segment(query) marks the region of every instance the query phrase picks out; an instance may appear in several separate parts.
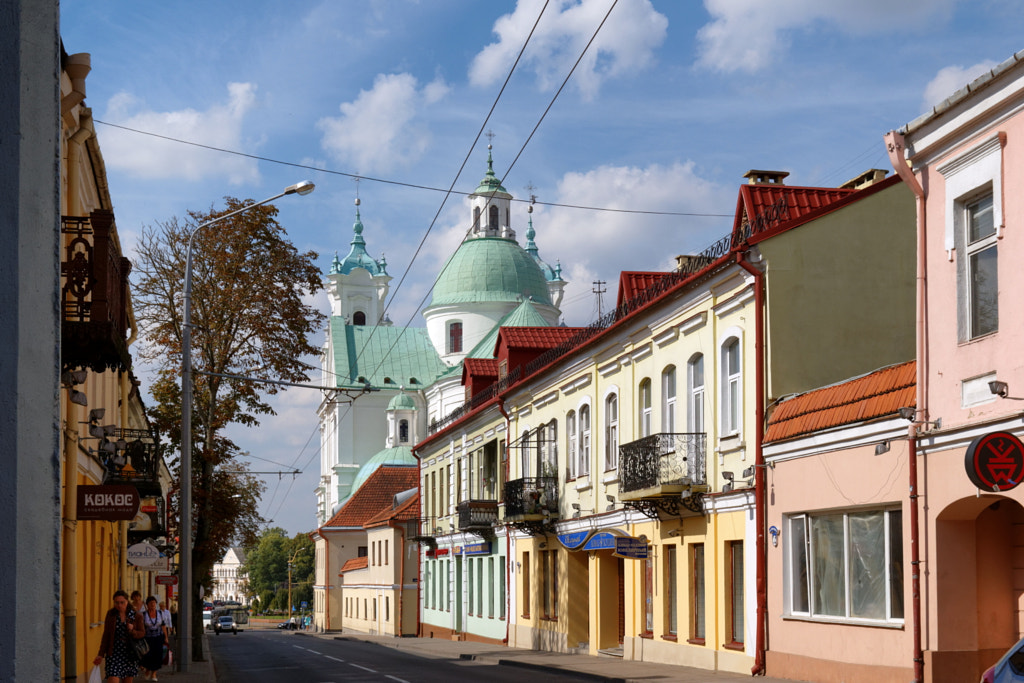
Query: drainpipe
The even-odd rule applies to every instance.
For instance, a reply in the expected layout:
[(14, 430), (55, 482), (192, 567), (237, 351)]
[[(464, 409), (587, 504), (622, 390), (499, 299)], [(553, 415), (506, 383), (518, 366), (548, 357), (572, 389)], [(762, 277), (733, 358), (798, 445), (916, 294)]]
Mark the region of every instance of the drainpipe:
[[(421, 632), (422, 624), (421, 620), (422, 588), (422, 547), (417, 543), (416, 584), (417, 588), (416, 603), (416, 620), (415, 637), (421, 637)], [(412, 447), (413, 456), (421, 463), (418, 467), (417, 484), (421, 514), (422, 516), (424, 502), (422, 486), (422, 477), (418, 475), (422, 470), (422, 462), (420, 456), (416, 447)], [(424, 519), (421, 515), (419, 524), (423, 524)]]
[(920, 536), (918, 514), (917, 436), (919, 423), (928, 420), (927, 397), (927, 330), (926, 235), (926, 197), (923, 188), (905, 158), (905, 136), (897, 131), (890, 131), (884, 137), (890, 161), (895, 171), (912, 191), (916, 199), (917, 228), (916, 235), (917, 264), (916, 279), (916, 410), (915, 419), (908, 427), (909, 450), (908, 455), (912, 582), (913, 644), (914, 683), (921, 683), (924, 679), (924, 666), (921, 629), (920, 562), (919, 554)]
[(756, 590), (755, 659), (751, 675), (764, 675), (767, 631), (767, 583), (765, 517), (765, 502), (766, 470), (763, 451), (764, 399), (764, 290), (764, 273), (747, 261), (744, 251), (736, 254), (736, 263), (754, 277), (755, 313), (755, 391), (756, 395), (755, 412), (755, 523), (757, 537), (756, 546)]
[[(505, 637), (502, 642), (507, 646), (509, 644), (510, 630), (510, 625), (512, 617), (511, 604), (511, 557), (513, 548), (511, 543), (512, 535), (511, 527), (506, 523), (505, 527), (506, 535), (506, 606), (505, 610), (506, 618), (506, 632)], [(504, 481), (508, 482), (510, 460), (507, 449), (508, 440), (510, 432), (510, 417), (504, 406), (503, 400), (499, 397), (497, 405), (499, 413), (506, 419), (506, 443), (505, 472)]]

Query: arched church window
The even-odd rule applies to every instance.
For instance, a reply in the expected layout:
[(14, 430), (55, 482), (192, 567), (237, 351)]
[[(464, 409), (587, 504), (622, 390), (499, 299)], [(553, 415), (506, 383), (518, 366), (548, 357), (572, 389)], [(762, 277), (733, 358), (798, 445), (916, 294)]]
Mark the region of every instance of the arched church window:
[(463, 347), (462, 322), (452, 322), (449, 324), (448, 347), (448, 353), (460, 353)]
[(480, 226), (480, 217), (481, 211), (480, 207), (474, 207), (473, 214), (473, 226), (474, 230), (479, 230)]
[(366, 324), (366, 316), (365, 312), (361, 311), (356, 311), (353, 316), (353, 324), (358, 326), (362, 326)]
[(404, 419), (399, 422), (399, 439), (400, 443), (407, 443), (409, 440), (409, 421)]
[(498, 206), (492, 205), (489, 210), (489, 228), (497, 229), (499, 226), (499, 211)]

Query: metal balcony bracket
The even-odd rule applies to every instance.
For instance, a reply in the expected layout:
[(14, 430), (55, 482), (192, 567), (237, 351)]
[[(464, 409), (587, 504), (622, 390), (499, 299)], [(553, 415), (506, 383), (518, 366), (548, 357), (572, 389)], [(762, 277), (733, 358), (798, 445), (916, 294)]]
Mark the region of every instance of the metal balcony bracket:
[(667, 518), (683, 516), (684, 510), (704, 516), (703, 499), (703, 494), (699, 492), (693, 492), (686, 499), (673, 496), (668, 496), (628, 501), (623, 501), (624, 506), (638, 511), (654, 520), (659, 520), (663, 517)]
[(532, 536), (545, 536), (552, 532), (554, 524), (553, 520), (546, 519), (544, 520), (534, 520), (513, 522), (508, 525), (523, 533), (526, 533)]
[(435, 536), (413, 536), (408, 539), (409, 541), (418, 543), (423, 546), (426, 546), (430, 550), (435, 550), (438, 546)]

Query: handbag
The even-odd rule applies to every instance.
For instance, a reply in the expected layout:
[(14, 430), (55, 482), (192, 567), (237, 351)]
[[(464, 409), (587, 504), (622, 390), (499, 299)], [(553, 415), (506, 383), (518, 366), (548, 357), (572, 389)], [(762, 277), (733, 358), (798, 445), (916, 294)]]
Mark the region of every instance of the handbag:
[(149, 644), (145, 638), (131, 639), (131, 645), (134, 650), (136, 657), (140, 660), (149, 653)]

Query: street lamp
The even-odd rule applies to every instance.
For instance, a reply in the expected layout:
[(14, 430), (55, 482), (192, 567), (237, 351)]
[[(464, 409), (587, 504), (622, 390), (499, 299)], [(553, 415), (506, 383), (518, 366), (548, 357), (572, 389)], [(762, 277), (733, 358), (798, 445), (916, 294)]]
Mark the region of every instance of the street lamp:
[(300, 552), (301, 552), (306, 548), (300, 547), (295, 552), (289, 560), (287, 565), (288, 571), (288, 606), (289, 610), (288, 621), (289, 625), (291, 622), (293, 610), (292, 599), (292, 570), (294, 561)]
[(282, 192), (259, 202), (249, 205), (196, 226), (189, 235), (187, 247), (184, 283), (184, 305), (182, 339), (181, 396), (182, 407), (181, 430), (181, 503), (179, 605), (180, 638), (179, 647), (179, 662), (181, 672), (188, 672), (191, 660), (191, 602), (192, 546), (191, 469), (192, 446), (191, 419), (193, 392), (191, 354), (191, 325), (192, 259), (195, 236), (201, 229), (290, 194), (307, 195), (315, 189), (314, 183), (306, 180), (288, 187)]

